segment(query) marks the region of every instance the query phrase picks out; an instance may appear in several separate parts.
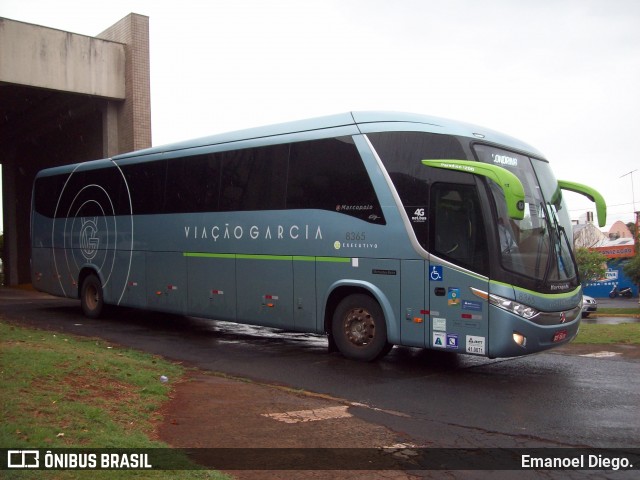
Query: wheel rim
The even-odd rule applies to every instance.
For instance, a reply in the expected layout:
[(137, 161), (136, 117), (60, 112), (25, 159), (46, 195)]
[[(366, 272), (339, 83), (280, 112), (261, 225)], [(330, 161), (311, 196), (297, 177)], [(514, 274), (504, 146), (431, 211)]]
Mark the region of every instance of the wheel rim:
[(95, 310), (99, 303), (100, 299), (98, 289), (94, 285), (90, 285), (86, 287), (85, 296), (85, 302), (87, 306), (90, 310)]
[(372, 342), (375, 335), (375, 321), (369, 310), (362, 308), (356, 308), (351, 310), (345, 315), (343, 323), (344, 332), (346, 337), (351, 344), (358, 346), (365, 346)]

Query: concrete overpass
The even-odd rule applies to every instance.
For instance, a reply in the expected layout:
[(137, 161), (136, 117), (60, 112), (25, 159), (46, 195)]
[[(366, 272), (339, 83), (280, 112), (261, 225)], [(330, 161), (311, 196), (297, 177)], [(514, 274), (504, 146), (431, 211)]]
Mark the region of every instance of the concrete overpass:
[(95, 37), (86, 36), (16, 21), (0, 17), (0, 161), (2, 168), (5, 284), (11, 285), (30, 282), (29, 260), (30, 206), (33, 179), (39, 170), (47, 167), (96, 159), (151, 146), (149, 44), (149, 20), (146, 16), (130, 14)]

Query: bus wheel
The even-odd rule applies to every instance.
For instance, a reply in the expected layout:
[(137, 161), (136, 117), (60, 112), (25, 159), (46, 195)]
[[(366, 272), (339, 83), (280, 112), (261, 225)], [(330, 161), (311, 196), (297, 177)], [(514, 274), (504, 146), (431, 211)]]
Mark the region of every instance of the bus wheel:
[(102, 315), (104, 308), (104, 302), (102, 285), (98, 277), (94, 274), (90, 274), (83, 281), (81, 289), (81, 304), (84, 315), (89, 318), (96, 319)]
[(390, 351), (391, 345), (387, 343), (387, 339), (385, 318), (379, 303), (369, 296), (362, 294), (357, 294), (346, 297), (339, 303), (334, 313), (332, 323), (332, 335), (338, 349), (345, 357), (363, 361), (372, 361), (380, 358)]

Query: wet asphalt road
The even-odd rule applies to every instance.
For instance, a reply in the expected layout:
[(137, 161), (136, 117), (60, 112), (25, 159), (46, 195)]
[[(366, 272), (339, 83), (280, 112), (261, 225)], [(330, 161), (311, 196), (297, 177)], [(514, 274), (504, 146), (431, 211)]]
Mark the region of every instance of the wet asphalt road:
[(354, 410), (355, 415), (405, 434), (417, 445), (447, 447), (549, 447), (640, 448), (640, 360), (626, 357), (588, 358), (554, 351), (521, 358), (490, 360), (485, 358), (398, 347), (378, 363), (360, 363), (347, 360), (338, 354), (328, 354), (326, 338), (201, 319), (128, 310), (118, 310), (107, 320), (90, 320), (82, 316), (78, 302), (22, 290), (0, 289), (0, 318), (16, 323), (85, 336), (97, 337), (187, 363), (200, 368), (321, 393), (363, 404)]

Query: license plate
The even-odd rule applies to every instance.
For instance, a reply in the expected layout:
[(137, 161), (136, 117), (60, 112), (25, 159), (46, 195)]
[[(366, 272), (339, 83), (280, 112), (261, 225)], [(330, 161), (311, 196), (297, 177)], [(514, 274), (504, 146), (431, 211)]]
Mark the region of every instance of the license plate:
[(553, 339), (553, 343), (562, 341), (566, 339), (568, 334), (567, 330), (563, 330), (555, 332)]

